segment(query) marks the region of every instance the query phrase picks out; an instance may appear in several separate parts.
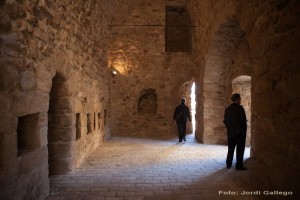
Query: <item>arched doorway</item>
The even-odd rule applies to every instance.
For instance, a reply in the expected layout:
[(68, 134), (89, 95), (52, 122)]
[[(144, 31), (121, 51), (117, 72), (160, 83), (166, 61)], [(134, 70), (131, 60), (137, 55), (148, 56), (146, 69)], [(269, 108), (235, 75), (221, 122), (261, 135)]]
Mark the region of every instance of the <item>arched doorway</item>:
[(251, 142), (251, 78), (250, 76), (242, 75), (241, 75), (232, 80), (232, 93), (238, 93), (240, 94), (242, 99), (241, 104), (244, 108), (246, 113), (247, 121), (247, 132), (246, 145), (249, 146), (250, 146)]
[(73, 165), (72, 162), (72, 141), (74, 141), (76, 136), (76, 129), (73, 122), (75, 118), (71, 112), (72, 110), (72, 104), (68, 95), (67, 85), (64, 76), (57, 72), (52, 81), (52, 86), (50, 94), (50, 98), (48, 116), (48, 152), (49, 156), (48, 160), (49, 166), (49, 175), (57, 174), (61, 174), (71, 170)]
[(186, 105), (189, 107), (192, 120), (192, 123), (187, 123), (187, 134), (192, 134), (194, 137), (196, 126), (196, 122), (195, 118), (196, 110), (196, 100), (195, 87), (195, 83), (194, 79), (191, 80), (183, 84), (179, 93), (178, 100), (179, 103), (181, 98), (185, 98), (186, 100)]

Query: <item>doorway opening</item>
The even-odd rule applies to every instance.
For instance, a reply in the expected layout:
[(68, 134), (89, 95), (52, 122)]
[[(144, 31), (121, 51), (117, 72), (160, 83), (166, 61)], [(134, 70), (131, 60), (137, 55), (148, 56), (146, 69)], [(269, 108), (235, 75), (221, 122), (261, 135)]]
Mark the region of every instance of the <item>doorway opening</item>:
[(73, 165), (71, 155), (72, 143), (77, 138), (81, 137), (81, 133), (76, 135), (76, 127), (74, 127), (73, 120), (76, 116), (76, 122), (79, 122), (80, 116), (71, 112), (72, 106), (67, 95), (68, 91), (65, 84), (65, 79), (63, 75), (57, 72), (52, 81), (52, 85), (50, 93), (50, 97), (48, 115), (48, 156), (49, 172), (49, 176), (59, 174), (63, 174), (72, 169)]
[(246, 146), (248, 146), (249, 147), (251, 143), (251, 78), (250, 76), (242, 75), (241, 75), (232, 80), (232, 93), (240, 93), (240, 94), (242, 98), (241, 105), (244, 107), (246, 115), (247, 121), (247, 129)]
[(191, 110), (192, 126), (192, 132), (193, 136), (195, 134), (196, 126), (196, 118), (195, 120), (196, 112), (196, 95), (195, 90), (196, 92), (196, 85), (194, 81), (191, 88), (191, 96), (190, 94), (191, 100)]
[(194, 79), (184, 83), (181, 88), (180, 93), (179, 91), (178, 101), (179, 103), (181, 98), (185, 98), (186, 99), (186, 103), (185, 103), (189, 108), (192, 122), (187, 122), (186, 127), (186, 131), (187, 135), (194, 137), (195, 137), (196, 123), (195, 115), (196, 113), (196, 85)]

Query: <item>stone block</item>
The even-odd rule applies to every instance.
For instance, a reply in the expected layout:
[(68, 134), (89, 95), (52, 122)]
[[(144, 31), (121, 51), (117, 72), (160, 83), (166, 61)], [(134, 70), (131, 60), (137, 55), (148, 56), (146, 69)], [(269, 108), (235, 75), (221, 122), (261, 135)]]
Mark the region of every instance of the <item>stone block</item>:
[(35, 72), (37, 81), (37, 89), (38, 89), (44, 92), (49, 93), (50, 93), (51, 88), (52, 84), (52, 78), (54, 77), (55, 73), (55, 71), (53, 67), (41, 66), (37, 66), (34, 68)]
[(40, 127), (39, 134), (39, 139), (40, 139), (39, 143), (41, 147), (46, 146), (47, 146), (48, 142), (48, 127), (46, 126), (41, 128)]
[(9, 97), (7, 97), (9, 96), (5, 94), (0, 91), (0, 103), (1, 107), (0, 114), (3, 113), (9, 112), (11, 107), (11, 101)]
[(40, 166), (48, 162), (48, 151), (47, 147), (43, 147), (30, 152), (28, 152), (23, 154), (18, 157), (19, 167), (19, 172), (22, 176), (22, 174), (26, 174), (34, 170)]
[(36, 84), (36, 79), (34, 73), (31, 71), (23, 71), (22, 73), (21, 71), (20, 78), (20, 86), (21, 90), (25, 91), (34, 89)]
[(213, 128), (214, 132), (214, 136), (215, 135), (221, 138), (225, 138), (226, 140), (227, 134), (225, 126), (221, 126), (219, 127), (215, 127)]
[(249, 34), (248, 38), (249, 46), (251, 50), (250, 53), (251, 51), (252, 58), (254, 58), (254, 59), (263, 57), (266, 53), (270, 44), (270, 38), (264, 34), (268, 34), (266, 33), (262, 34), (258, 31), (260, 30), (255, 29), (251, 34)]
[(65, 142), (70, 142), (75, 140), (76, 136), (76, 130), (75, 126), (72, 126), (68, 127), (49, 127), (48, 140), (52, 142), (60, 142), (58, 141)]
[(261, 135), (274, 135), (274, 134), (276, 130), (276, 125), (273, 119), (272, 119), (265, 117), (258, 117), (258, 119), (252, 119), (252, 127), (255, 128), (255, 132), (261, 133), (259, 134)]
[(76, 148), (75, 142), (61, 143), (63, 142), (52, 142), (48, 144), (49, 152), (49, 159), (52, 160), (67, 159), (71, 159), (76, 153)]
[(50, 129), (54, 127), (55, 128), (71, 127), (75, 126), (76, 120), (74, 114), (70, 113), (62, 114), (50, 114), (49, 112), (49, 125), (48, 123), (49, 129)]
[(73, 101), (75, 101), (74, 106), (74, 110), (78, 112), (83, 112), (83, 107), (84, 101), (80, 98), (81, 99), (77, 98)]
[(21, 5), (16, 2), (12, 2), (14, 3), (8, 3), (7, 10), (8, 8), (8, 14), (10, 18), (15, 20), (15, 19), (19, 18), (24, 17), (26, 16), (26, 12), (25, 11), (22, 7)]
[[(4, 198), (2, 197), (5, 196), (4, 191), (3, 193), (3, 189), (5, 190), (6, 188), (6, 193), (10, 187), (10, 190), (12, 185), (13, 187), (13, 183), (17, 180), (17, 170), (12, 170), (14, 171), (6, 172), (6, 174), (1, 175), (0, 184), (0, 199), (6, 199)], [(5, 198), (7, 199), (9, 198)]]
[(24, 116), (30, 114), (41, 112), (47, 112), (49, 107), (49, 95), (43, 92), (37, 91), (29, 91), (31, 92), (16, 94), (14, 97), (12, 104), (12, 111), (14, 115), (19, 116)]
[(1, 63), (0, 74), (0, 91), (11, 91), (18, 87), (19, 81), (19, 73), (17, 67), (10, 63)]
[(0, 134), (9, 132), (13, 132), (16, 128), (16, 124), (15, 120), (16, 121), (15, 117), (11, 116), (13, 115), (7, 114), (2, 113), (1, 115), (0, 113)]
[[(25, 179), (27, 179), (29, 180), (29, 184), (27, 184), (27, 187), (32, 188), (38, 189), (39, 187), (43, 187), (48, 185), (49, 187), (49, 177), (48, 162), (47, 162), (37, 168), (30, 174), (28, 174), (29, 177)], [(33, 195), (38, 199), (37, 196), (41, 195), (39, 194), (38, 195), (36, 189)], [(45, 188), (45, 192), (47, 193), (48, 189)], [(42, 191), (39, 191), (39, 193), (42, 193)], [(41, 185), (46, 184), (43, 186)], [(25, 176), (27, 176), (26, 174)]]
[(17, 171), (17, 137), (15, 132), (10, 132), (12, 133), (6, 133), (0, 134), (0, 156), (2, 163), (1, 162), (2, 171), (8, 173)]
[(1, 35), (3, 33), (7, 33), (11, 30), (12, 24), (11, 26), (11, 22), (9, 18), (9, 17), (2, 12), (0, 12), (0, 19), (1, 17), (0, 26), (0, 31)]
[(51, 96), (50, 101), (49, 113), (71, 113), (74, 109), (74, 107), (73, 98), (67, 97), (55, 97)]
[(50, 192), (50, 186), (49, 181), (47, 176), (47, 179), (42, 182), (38, 185), (37, 186), (35, 191), (36, 199), (46, 199), (48, 196)]
[(64, 174), (68, 172), (73, 170), (75, 166), (73, 163), (73, 158), (69, 158), (71, 159), (65, 159), (53, 160), (49, 160), (49, 174), (51, 175), (60, 174)]
[[(18, 181), (15, 183), (14, 188), (14, 194), (12, 199), (22, 199), (26, 198), (39, 199), (39, 193), (37, 193), (37, 189), (43, 184), (47, 185), (47, 181), (49, 184), (48, 171), (48, 163), (46, 163), (36, 168), (31, 172), (30, 173), (22, 174), (18, 177)], [(49, 190), (45, 188), (45, 194)]]

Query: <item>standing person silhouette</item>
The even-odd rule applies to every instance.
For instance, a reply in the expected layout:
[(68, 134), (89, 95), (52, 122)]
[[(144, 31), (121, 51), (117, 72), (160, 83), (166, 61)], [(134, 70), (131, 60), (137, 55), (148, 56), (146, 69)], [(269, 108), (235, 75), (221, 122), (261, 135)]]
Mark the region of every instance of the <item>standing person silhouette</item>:
[(247, 125), (246, 115), (243, 106), (239, 105), (241, 104), (241, 99), (240, 94), (236, 93), (231, 96), (232, 103), (230, 106), (226, 108), (224, 116), (224, 121), (223, 121), (227, 129), (228, 147), (228, 151), (227, 155), (226, 164), (228, 169), (231, 168), (235, 148), (236, 146), (236, 170), (246, 170), (247, 168), (243, 166), (243, 161), (245, 146), (246, 137)]
[(174, 112), (173, 119), (176, 121), (178, 129), (178, 134), (179, 142), (182, 142), (182, 140), (186, 141), (185, 134), (186, 136), (186, 125), (187, 119), (191, 122), (190, 112), (188, 107), (185, 104), (186, 101), (185, 98), (182, 98), (179, 105), (176, 107)]

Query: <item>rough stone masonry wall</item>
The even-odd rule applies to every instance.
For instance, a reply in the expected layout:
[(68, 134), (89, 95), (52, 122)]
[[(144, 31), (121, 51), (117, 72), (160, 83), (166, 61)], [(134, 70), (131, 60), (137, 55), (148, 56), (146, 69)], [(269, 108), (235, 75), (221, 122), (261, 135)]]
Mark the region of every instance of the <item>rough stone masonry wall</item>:
[[(182, 85), (186, 82), (190, 81), (195, 75), (195, 65), (191, 62), (190, 53), (176, 52), (178, 53), (165, 53), (165, 27), (166, 23), (165, 14), (166, 5), (182, 5), (182, 1), (166, 1), (154, 0), (132, 1), (128, 0), (118, 8), (118, 16), (113, 20), (111, 28), (114, 40), (110, 54), (110, 58), (109, 67), (113, 67), (120, 72), (112, 79), (111, 92), (111, 110), (111, 133), (115, 136), (176, 136), (176, 125), (172, 118), (175, 107), (178, 103), (178, 98)], [(138, 107), (140, 98), (146, 90), (155, 91), (156, 99), (156, 113), (139, 113)]]
[(5, 0), (0, 2), (0, 102), (1, 106), (0, 113), (0, 199), (45, 199), (49, 192), (48, 161), (51, 174), (62, 173), (71, 170), (81, 162), (85, 155), (92, 151), (102, 140), (107, 128), (103, 126), (104, 113), (108, 106), (109, 98), (109, 81), (107, 74), (105, 48), (108, 44), (109, 39), (107, 22), (110, 18), (109, 14), (114, 6), (114, 1), (103, 1), (99, 3), (91, 0), (85, 1), (44, 1), (23, 1)]
[[(204, 82), (204, 72), (206, 68), (207, 59), (206, 55), (209, 54), (212, 42), (216, 36), (218, 36), (217, 32), (223, 24), (235, 19), (244, 35), (243, 36), (249, 45), (249, 58), (251, 70), (251, 74), (245, 69), (244, 75), (251, 75), (252, 121), (252, 156), (253, 158), (249, 164), (254, 163), (257, 165), (251, 165), (255, 170), (255, 174), (268, 184), (278, 189), (297, 192), (299, 189), (299, 162), (300, 164), (299, 150), (300, 138), (298, 133), (300, 129), (299, 120), (300, 107), (299, 100), (300, 73), (299, 68), (300, 63), (299, 46), (299, 24), (300, 6), (299, 1), (234, 1), (196, 1), (190, 1), (189, 9), (193, 20), (198, 29), (195, 29), (194, 52), (197, 56), (195, 62), (201, 64), (201, 75), (198, 79), (200, 84)], [(197, 113), (203, 111), (203, 106), (198, 106), (205, 97), (201, 90), (197, 95), (201, 97), (197, 102)], [(203, 120), (198, 114), (197, 122)], [(197, 137), (201, 138), (201, 133), (197, 132)], [(228, 68), (234, 67), (233, 71), (237, 71), (233, 65)], [(229, 84), (225, 89), (232, 88)], [(227, 84), (231, 81), (229, 77)]]

